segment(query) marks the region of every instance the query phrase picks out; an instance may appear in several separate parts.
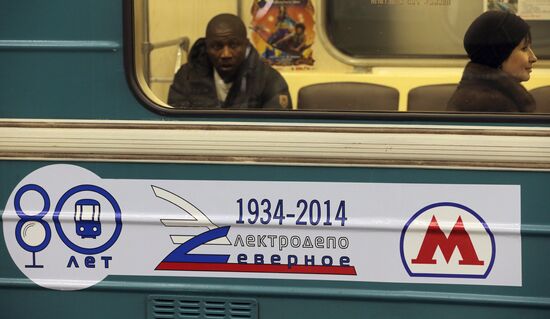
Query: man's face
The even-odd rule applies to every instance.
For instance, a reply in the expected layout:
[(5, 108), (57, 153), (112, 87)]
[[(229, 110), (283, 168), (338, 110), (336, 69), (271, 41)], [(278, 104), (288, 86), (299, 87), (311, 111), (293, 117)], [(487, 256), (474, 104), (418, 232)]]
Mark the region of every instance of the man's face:
[(240, 66), (243, 62), (245, 58), (248, 42), (247, 38), (240, 36), (232, 29), (225, 27), (217, 27), (206, 39), (207, 53), (210, 61), (221, 77), (227, 82), (231, 82), (236, 74)]

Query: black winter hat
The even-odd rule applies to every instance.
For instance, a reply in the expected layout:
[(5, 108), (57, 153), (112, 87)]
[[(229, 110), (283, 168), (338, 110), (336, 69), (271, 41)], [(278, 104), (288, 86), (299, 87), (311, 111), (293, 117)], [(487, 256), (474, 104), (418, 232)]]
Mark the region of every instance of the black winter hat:
[(523, 19), (516, 15), (505, 11), (487, 11), (474, 20), (466, 32), (464, 39), (464, 47), (471, 61), (477, 63), (497, 68), (506, 60), (514, 49), (524, 38), (530, 34), (530, 27)]

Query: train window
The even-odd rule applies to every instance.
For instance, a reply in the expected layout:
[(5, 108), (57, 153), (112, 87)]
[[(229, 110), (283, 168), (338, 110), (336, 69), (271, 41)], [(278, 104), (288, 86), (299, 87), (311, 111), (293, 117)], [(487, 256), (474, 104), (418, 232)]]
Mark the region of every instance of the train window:
[[(530, 81), (522, 83), (529, 91), (550, 84), (548, 65), (543, 59), (550, 57), (550, 5), (543, 1), (486, 0), (472, 1), (442, 0), (348, 0), (342, 1), (320, 0), (134, 0), (134, 59), (137, 78), (142, 91), (161, 110), (167, 114), (190, 110), (250, 110), (358, 112), (368, 111), (385, 112), (447, 112), (447, 102), (456, 88), (468, 60), (463, 45), (464, 32), (476, 17), (487, 10), (506, 10), (514, 12), (525, 19), (531, 27), (533, 48), (539, 59)], [(239, 49), (239, 44), (234, 41), (223, 46), (236, 48), (246, 62), (252, 55), (262, 62), (254, 66), (255, 73), (233, 66), (235, 60), (217, 61), (204, 39), (207, 24), (214, 17), (223, 13), (233, 14), (242, 22), (250, 46)], [(182, 71), (182, 66), (187, 64), (195, 66)], [(196, 71), (203, 67), (207, 66), (206, 71)]]
[[(324, 15), (326, 32), (332, 45), (348, 57), (363, 58), (422, 58), (431, 59), (454, 58), (466, 58), (463, 43), (464, 34), (471, 22), (485, 10), (496, 9), (508, 10), (524, 17), (531, 27), (534, 48), (540, 58), (550, 58), (550, 16), (548, 11), (545, 18), (532, 12), (528, 4), (542, 3), (544, 1), (498, 1), (414, 0), (349, 0), (345, 1), (325, 1)], [(547, 11), (550, 4), (544, 4)], [(351, 30), (362, 30), (355, 33)], [(430, 64), (428, 59), (424, 64)]]

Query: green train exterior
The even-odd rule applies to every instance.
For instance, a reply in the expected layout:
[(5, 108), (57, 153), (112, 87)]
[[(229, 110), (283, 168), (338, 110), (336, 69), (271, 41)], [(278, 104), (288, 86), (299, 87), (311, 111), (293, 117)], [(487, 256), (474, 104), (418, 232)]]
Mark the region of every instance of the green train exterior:
[[(133, 6), (131, 1), (94, 0), (64, 1), (4, 1), (0, 3), (0, 161), (2, 214), (11, 204), (10, 199), (21, 181), (35, 171), (53, 164), (74, 165), (109, 180), (207, 181), (295, 183), (304, 182), (336, 188), (338, 183), (430, 185), (517, 185), (520, 197), (520, 285), (463, 284), (336, 280), (312, 280), (289, 277), (259, 278), (248, 273), (239, 276), (151, 275), (111, 275), (88, 288), (66, 291), (41, 287), (26, 276), (12, 259), (6, 243), (15, 234), (0, 228), (0, 318), (263, 318), (423, 318), (427, 316), (450, 318), (548, 318), (550, 314), (549, 238), (550, 234), (550, 120), (547, 116), (362, 113), (334, 113), (197, 111), (172, 113), (151, 102), (139, 86), (134, 65)], [(407, 220), (380, 230), (361, 224), (349, 232), (387, 231), (399, 237)], [(140, 215), (148, 212), (124, 211), (127, 221), (121, 231), (140, 226)], [(148, 259), (146, 230), (142, 245), (144, 259)], [(423, 207), (411, 206), (407, 216), (411, 217)], [(506, 228), (492, 228), (493, 234), (506, 234)], [(350, 219), (370, 212), (355, 211)], [(51, 225), (52, 241), (57, 240), (55, 229)], [(293, 228), (288, 227), (288, 237), (292, 236)], [(71, 176), (57, 176), (61, 181)], [(261, 226), (245, 224), (252, 229)]]

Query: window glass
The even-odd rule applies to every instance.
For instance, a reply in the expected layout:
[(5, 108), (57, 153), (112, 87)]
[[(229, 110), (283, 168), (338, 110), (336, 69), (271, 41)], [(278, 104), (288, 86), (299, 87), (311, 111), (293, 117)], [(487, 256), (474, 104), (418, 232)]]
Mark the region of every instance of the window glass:
[[(544, 1), (494, 1), (472, 0), (468, 1), (446, 0), (348, 0), (344, 1), (325, 1), (326, 31), (331, 42), (336, 48), (347, 55), (356, 57), (373, 58), (383, 57), (388, 58), (414, 57), (433, 58), (466, 58), (463, 43), (464, 34), (471, 22), (486, 9), (506, 8), (525, 17), (531, 27), (534, 46), (539, 57), (550, 57), (550, 11), (544, 16), (541, 11), (550, 7), (550, 3), (544, 4)], [(353, 30), (362, 30), (354, 33)]]
[[(534, 91), (521, 97), (524, 105), (526, 98), (536, 99), (537, 106), (528, 112), (550, 113), (549, 97), (550, 73), (545, 58), (550, 57), (550, 2), (534, 0), (347, 0), (134, 0), (135, 54), (136, 75), (142, 89), (158, 109), (178, 113), (182, 110), (258, 110), (304, 112), (320, 111), (341, 112), (526, 112), (517, 108), (451, 109), (448, 105), (460, 82), (468, 60), (463, 44), (465, 31), (480, 14), (492, 10), (514, 12), (530, 25), (533, 50), (539, 60), (526, 66), (511, 65), (504, 70), (528, 72), (530, 78), (514, 84), (514, 90)], [(238, 36), (235, 30), (224, 38), (223, 30), (212, 31), (218, 38), (205, 41), (207, 24), (218, 14), (231, 14), (239, 19), (245, 36)]]

